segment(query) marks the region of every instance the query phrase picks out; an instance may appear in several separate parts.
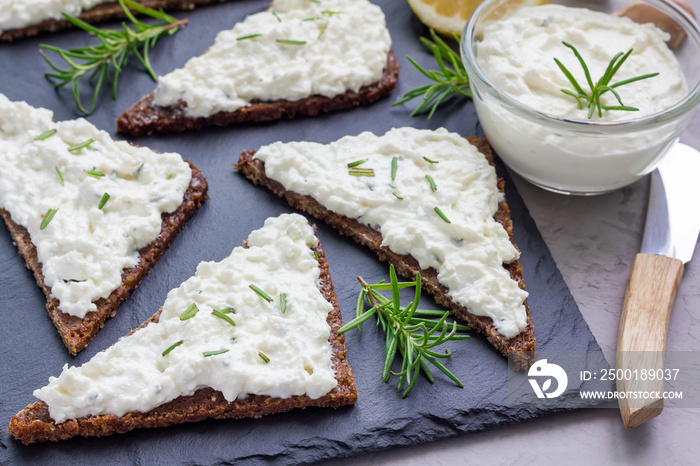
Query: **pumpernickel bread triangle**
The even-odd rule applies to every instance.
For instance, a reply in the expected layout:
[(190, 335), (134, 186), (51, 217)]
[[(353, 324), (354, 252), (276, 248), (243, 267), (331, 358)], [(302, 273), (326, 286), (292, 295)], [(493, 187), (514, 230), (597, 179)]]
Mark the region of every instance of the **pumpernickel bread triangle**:
[[(54, 32), (73, 27), (72, 23), (58, 15), (61, 11), (70, 11), (65, 2), (57, 2), (62, 8), (54, 12), (47, 9), (37, 9), (33, 10), (34, 21), (23, 26), (16, 25), (25, 22), (18, 17), (24, 16), (22, 11), (12, 12), (12, 8), (20, 9), (29, 7), (21, 2), (15, 2), (5, 14), (9, 25), (13, 12), (17, 17), (17, 24), (3, 28), (0, 21), (0, 41), (11, 41), (36, 35), (45, 32)], [(75, 15), (80, 19), (91, 24), (125, 17), (123, 10), (118, 2), (109, 0), (104, 0), (103, 3), (93, 2), (94, 6)], [(217, 2), (223, 2), (228, 0), (142, 0), (137, 2), (148, 8), (170, 10), (193, 10), (195, 6)], [(79, 1), (74, 3), (73, 7), (79, 10), (82, 6)]]
[(185, 66), (159, 78), (157, 90), (145, 96), (117, 118), (117, 131), (134, 136), (199, 129), (206, 126), (219, 126), (315, 115), (369, 104), (389, 94), (396, 84), (400, 67), (391, 49), (391, 41), (382, 10), (367, 0), (327, 0), (323, 2), (302, 2), (287, 0), (274, 0), (267, 10), (250, 16), (230, 30), (220, 32), (214, 44), (203, 55), (190, 59)]
[[(389, 141), (366, 132), (354, 138), (348, 137), (327, 145), (308, 143), (293, 143), (292, 152), (299, 155), (299, 159), (284, 159), (285, 144), (277, 143), (264, 147), (265, 157), (260, 158), (260, 151), (244, 151), (239, 157), (237, 170), (255, 184), (260, 184), (286, 200), (293, 207), (304, 211), (323, 221), (377, 253), (380, 258), (394, 264), (400, 274), (413, 279), (418, 270), (421, 274), (423, 286), (436, 300), (487, 337), (488, 341), (505, 356), (513, 355), (516, 370), (529, 367), (535, 347), (535, 335), (527, 301), (517, 247), (513, 242), (510, 211), (503, 193), (504, 181), (496, 177), (490, 147), (485, 139), (469, 138), (469, 142), (477, 148), (483, 161), (471, 173), (459, 165), (448, 167), (446, 161), (450, 158), (467, 156), (462, 138), (444, 130), (432, 131), (402, 128), (392, 130), (393, 138)], [(473, 239), (472, 253), (478, 255), (491, 247), (480, 236), (498, 235), (507, 254), (513, 254), (499, 265), (513, 284), (504, 283), (511, 288), (508, 296), (516, 297), (521, 304), (512, 317), (489, 317), (489, 296), (500, 292), (479, 275), (479, 263), (470, 266), (466, 271), (453, 273), (459, 283), (472, 281), (486, 284), (472, 293), (480, 296), (467, 298), (486, 310), (481, 312), (454, 299), (454, 291), (438, 278), (439, 271), (434, 267), (421, 267), (415, 251), (437, 255), (448, 253), (435, 245), (429, 231), (443, 229), (448, 232), (455, 247), (467, 247)], [(459, 234), (462, 214), (477, 207), (464, 203), (464, 199), (449, 198), (450, 185), (468, 183), (476, 176), (485, 176), (491, 191), (489, 195), (490, 215), (500, 229), (479, 230), (478, 225)], [(388, 206), (417, 199), (409, 196), (431, 199), (420, 213), (403, 221), (413, 228), (419, 218), (429, 219), (428, 227), (415, 226), (417, 234), (405, 240), (393, 229), (390, 234), (394, 237), (393, 249), (387, 246), (386, 229), (372, 222), (381, 222)], [(356, 197), (359, 205), (353, 217), (339, 213), (318, 201), (320, 195), (342, 209)], [(408, 180), (402, 172), (410, 168), (419, 170), (418, 175)], [(266, 166), (275, 156), (276, 174), (272, 176)], [(346, 182), (354, 184), (358, 191), (348, 193), (342, 185)], [(275, 177), (283, 172), (296, 179), (285, 178), (286, 185)], [(413, 249), (405, 242), (424, 242)], [(375, 149), (364, 149), (363, 143), (376, 144)], [(510, 241), (513, 250), (508, 252), (503, 240)], [(456, 179), (448, 179), (448, 172), (455, 170)], [(443, 173), (435, 169), (441, 164), (446, 166)], [(392, 223), (402, 223), (400, 218), (392, 219)], [(443, 145), (439, 145), (441, 138), (447, 138)], [(437, 144), (432, 154), (428, 148)], [(371, 218), (372, 210), (380, 213)], [(422, 145), (416, 146), (415, 140), (420, 140)], [(499, 282), (506, 282), (501, 274)]]
[(120, 305), (139, 284), (207, 197), (208, 185), (200, 170), (176, 154), (164, 154), (116, 141), (83, 119), (54, 122), (50, 110), (31, 107), (23, 102), (12, 102), (0, 93), (0, 156), (4, 169), (0, 175), (0, 213), (19, 251), (46, 297), (46, 308), (66, 347), (73, 356), (84, 349)]
[[(357, 396), (353, 373), (345, 357), (344, 335), (337, 335), (342, 319), (323, 248), (305, 219), (296, 213), (268, 219), (263, 228), (252, 233), (243, 248), (236, 248), (229, 257), (218, 263), (200, 263), (196, 275), (171, 292), (161, 310), (141, 326), (80, 368), (64, 369), (63, 374), (34, 395), (50, 400), (35, 402), (12, 418), (7, 432), (24, 443), (64, 440), (76, 436), (104, 436), (140, 428), (160, 427), (212, 418), (220, 419), (257, 418), (267, 414), (314, 406), (335, 408), (355, 403)], [(162, 393), (167, 402), (153, 408), (133, 409), (103, 399), (121, 388), (128, 390), (123, 398), (142, 400)], [(92, 410), (96, 412), (74, 418), (63, 409), (67, 397), (73, 397), (82, 413)], [(96, 382), (90, 387), (86, 386), (84, 369), (88, 364)], [(191, 393), (170, 392), (174, 385)], [(200, 380), (202, 376), (216, 382), (210, 385)]]

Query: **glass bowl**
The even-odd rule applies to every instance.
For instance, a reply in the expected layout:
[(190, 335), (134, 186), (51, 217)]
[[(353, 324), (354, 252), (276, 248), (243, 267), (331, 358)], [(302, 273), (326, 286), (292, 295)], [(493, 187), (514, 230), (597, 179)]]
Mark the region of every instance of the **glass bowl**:
[[(473, 14), (466, 25), (460, 44), (461, 56), (469, 76), (475, 107), (482, 127), (490, 143), (502, 160), (514, 171), (533, 184), (560, 193), (585, 195), (600, 194), (631, 184), (652, 171), (668, 149), (689, 124), (693, 111), (700, 101), (700, 28), (688, 13), (669, 0), (633, 0), (645, 4), (669, 16), (686, 34), (685, 40), (672, 51), (678, 60), (687, 85), (688, 94), (676, 104), (657, 113), (637, 118), (630, 112), (630, 119), (609, 122), (587, 119), (584, 111), (580, 120), (562, 117), (533, 109), (500, 90), (484, 73), (477, 62), (478, 44), (482, 39), (484, 25), (500, 19), (526, 4), (529, 0), (486, 0)], [(621, 10), (632, 1), (580, 1), (554, 0), (550, 3), (611, 13)]]

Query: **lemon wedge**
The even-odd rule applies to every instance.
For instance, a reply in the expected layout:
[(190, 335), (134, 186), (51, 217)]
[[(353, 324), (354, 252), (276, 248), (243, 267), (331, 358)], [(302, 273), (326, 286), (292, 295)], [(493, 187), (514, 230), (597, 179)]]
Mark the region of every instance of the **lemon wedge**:
[[(460, 36), (470, 16), (483, 0), (407, 0), (410, 6), (422, 23), (431, 28), (444, 35), (455, 35)], [(550, 0), (522, 0), (517, 6), (531, 6), (544, 4), (550, 2)]]

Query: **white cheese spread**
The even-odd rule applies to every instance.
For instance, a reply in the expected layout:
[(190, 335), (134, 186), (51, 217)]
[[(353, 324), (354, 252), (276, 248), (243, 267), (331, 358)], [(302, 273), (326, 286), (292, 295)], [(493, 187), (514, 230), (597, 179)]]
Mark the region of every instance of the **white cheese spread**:
[(65, 19), (60, 13), (65, 13), (74, 16), (81, 14), (85, 10), (89, 9), (99, 4), (112, 2), (115, 0), (0, 0), (0, 33), (6, 30), (14, 29), (18, 29), (37, 24), (45, 20), (61, 20)]
[[(615, 54), (633, 49), (632, 53), (615, 75), (611, 83), (646, 74), (660, 72), (659, 76), (627, 84), (615, 89), (625, 104), (639, 108), (638, 112), (616, 111), (604, 111), (601, 119), (596, 112), (592, 120), (616, 121), (637, 118), (658, 112), (680, 101), (687, 93), (685, 82), (678, 61), (665, 43), (669, 36), (651, 23), (639, 24), (625, 17), (619, 17), (584, 9), (570, 8), (558, 5), (519, 8), (505, 19), (488, 23), (483, 27), (483, 39), (477, 44), (477, 62), (488, 78), (501, 90), (521, 102), (537, 110), (560, 117), (582, 120), (587, 118), (588, 108), (578, 109), (574, 98), (563, 93), (560, 89), (575, 90), (553, 59), (558, 58), (582, 86), (585, 91), (590, 92), (582, 67), (572, 51), (563, 45), (562, 40), (574, 45), (585, 60), (594, 82), (601, 77)], [(620, 105), (609, 91), (601, 99), (604, 105)]]
[[(314, 399), (327, 395), (337, 384), (331, 364), (330, 328), (326, 319), (333, 306), (323, 297), (318, 287), (320, 270), (311, 248), (318, 243), (312, 229), (303, 217), (294, 213), (266, 220), (264, 227), (251, 233), (247, 240), (249, 248), (238, 247), (221, 262), (201, 262), (197, 268), (196, 274), (168, 294), (158, 323), (152, 323), (121, 339), (80, 367), (65, 367), (59, 377), (50, 377), (48, 385), (34, 392), (34, 396), (47, 403), (51, 417), (56, 423), (91, 415), (112, 414), (118, 417), (133, 411), (147, 412), (182, 395), (187, 396), (206, 386), (221, 391), (228, 402), (253, 394), (282, 398), (305, 394)], [(199, 311), (192, 317), (182, 321), (183, 315), (193, 303)], [(249, 286), (254, 284), (273, 300), (269, 303)], [(211, 313), (222, 309), (235, 325)], [(286, 311), (281, 313), (280, 294), (286, 294)], [(163, 351), (172, 348), (164, 357)]]
[[(435, 268), (438, 272), (438, 280), (447, 287), (452, 300), (466, 307), (475, 315), (490, 317), (498, 331), (507, 338), (513, 337), (526, 328), (527, 318), (524, 303), (527, 295), (510, 276), (502, 264), (517, 260), (520, 254), (510, 241), (507, 232), (493, 217), (503, 196), (497, 188), (497, 177), (494, 169), (477, 149), (459, 135), (440, 129), (434, 131), (398, 127), (379, 137), (367, 132), (355, 137), (345, 137), (328, 145), (308, 142), (274, 143), (259, 149), (254, 158), (264, 161), (266, 176), (279, 182), (288, 190), (311, 197), (330, 210), (361, 222), (382, 233), (384, 246), (399, 254), (409, 254), (417, 259), (422, 269)], [(366, 174), (370, 168), (375, 176), (354, 176), (349, 173)], [(394, 181), (391, 176), (394, 158), (396, 167)], [(357, 166), (352, 162), (367, 160)]]
[[(569, 8), (557, 5), (520, 8), (507, 17), (484, 25), (482, 38), (476, 43), (476, 62), (498, 91), (537, 111), (552, 116), (555, 121), (562, 119), (585, 121), (576, 128), (566, 128), (543, 120), (533, 113), (530, 118), (512, 110), (510, 106), (476, 88), (474, 101), (481, 124), (494, 149), (512, 169), (534, 183), (557, 190), (579, 193), (603, 192), (630, 184), (651, 171), (681, 127), (669, 117), (637, 131), (620, 128), (595, 128), (585, 125), (589, 122), (615, 122), (635, 119), (658, 113), (680, 102), (687, 94), (687, 87), (678, 60), (665, 44), (668, 35), (651, 24), (638, 24), (629, 19), (583, 9)], [(639, 111), (603, 111), (601, 119), (597, 112), (588, 120), (588, 108), (579, 109), (574, 98), (563, 93), (561, 89), (575, 90), (554, 61), (559, 58), (589, 95), (590, 90), (580, 63), (571, 50), (563, 45), (562, 40), (576, 47), (589, 67), (592, 80), (597, 82), (616, 53), (634, 50), (614, 76), (612, 83), (644, 74), (659, 72), (658, 76), (624, 85), (616, 89), (625, 105), (636, 107)], [(609, 91), (602, 98), (603, 105), (620, 105)]]
[(220, 32), (213, 46), (202, 55), (189, 60), (185, 66), (159, 78), (154, 99), (155, 105), (170, 106), (184, 102), (189, 116), (207, 116), (220, 112), (232, 112), (254, 101), (297, 100), (314, 95), (331, 97), (378, 82), (386, 65), (391, 41), (381, 9), (367, 0), (275, 0), (267, 10), (250, 16), (230, 30)]
[[(59, 302), (59, 309), (65, 313), (81, 318), (96, 308), (94, 301), (108, 297), (122, 282), (122, 269), (136, 266), (139, 261), (138, 251), (156, 239), (161, 230), (161, 214), (178, 209), (191, 179), (191, 168), (177, 153), (157, 153), (147, 148), (133, 146), (123, 141), (114, 141), (107, 132), (101, 131), (84, 119), (53, 122), (53, 112), (42, 108), (34, 108), (23, 102), (12, 102), (0, 93), (0, 206), (11, 214), (12, 220), (27, 229), (36, 248), (46, 284)], [(35, 139), (49, 129), (57, 132), (39, 140)], [(85, 148), (74, 150), (68, 149), (93, 139)], [(56, 211), (49, 223), (44, 218), (52, 210)]]

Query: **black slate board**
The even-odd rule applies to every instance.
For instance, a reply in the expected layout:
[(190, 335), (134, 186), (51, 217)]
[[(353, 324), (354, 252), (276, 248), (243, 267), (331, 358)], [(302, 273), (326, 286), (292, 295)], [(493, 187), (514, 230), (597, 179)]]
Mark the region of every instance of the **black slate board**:
[[(378, 0), (387, 17), (395, 52), (403, 68), (394, 96), (368, 107), (319, 117), (140, 139), (135, 142), (161, 150), (179, 152), (200, 167), (209, 181), (211, 197), (128, 301), (78, 357), (69, 356), (46, 313), (43, 296), (15, 249), (6, 228), (0, 228), (0, 355), (0, 462), (173, 464), (178, 463), (215, 464), (235, 461), (301, 463), (418, 443), (543, 416), (553, 411), (545, 408), (506, 409), (507, 362), (480, 335), (449, 345), (454, 353), (447, 366), (466, 384), (462, 390), (441, 376), (432, 387), (422, 381), (408, 398), (402, 401), (394, 385), (380, 382), (383, 336), (368, 324), (363, 331), (347, 334), (348, 357), (355, 373), (360, 399), (356, 406), (333, 410), (312, 409), (270, 416), (257, 420), (211, 421), (153, 430), (142, 430), (102, 439), (76, 439), (63, 443), (23, 446), (5, 432), (11, 416), (33, 401), (32, 391), (46, 384), (48, 377), (59, 373), (64, 363), (80, 365), (153, 314), (163, 302), (168, 291), (191, 276), (200, 260), (222, 260), (268, 217), (291, 211), (287, 204), (263, 189), (256, 188), (231, 168), (239, 153), (275, 141), (309, 140), (325, 142), (367, 130), (380, 134), (398, 125), (432, 129), (443, 126), (464, 136), (482, 135), (472, 103), (451, 103), (429, 121), (408, 116), (413, 106), (391, 108), (391, 103), (408, 90), (425, 82), (404, 58), (407, 53), (428, 67), (433, 60), (417, 41), (426, 31), (403, 1)], [(515, 226), (515, 240), (523, 252), (522, 261), (539, 350), (600, 350), (595, 341), (524, 204), (501, 164), (498, 171), (507, 181), (506, 193)], [(44, 42), (66, 47), (89, 43), (91, 39), (76, 30), (0, 46), (0, 91), (10, 98), (53, 109), (57, 120), (78, 117), (68, 90), (55, 91), (42, 75), (47, 70), (38, 53), (38, 44)], [(212, 43), (216, 32), (267, 6), (267, 2), (241, 0), (176, 15), (190, 18), (189, 27), (159, 44), (152, 57), (155, 71), (163, 73), (183, 64), (191, 56), (201, 53)], [(372, 282), (387, 277), (387, 267), (369, 252), (321, 224), (318, 233), (325, 247), (345, 321), (352, 317), (358, 288), (355, 278), (359, 273)], [(143, 94), (150, 92), (155, 85), (134, 66), (124, 72), (116, 103), (105, 94), (90, 122), (113, 133), (117, 116)], [(423, 307), (436, 305), (427, 297)]]

